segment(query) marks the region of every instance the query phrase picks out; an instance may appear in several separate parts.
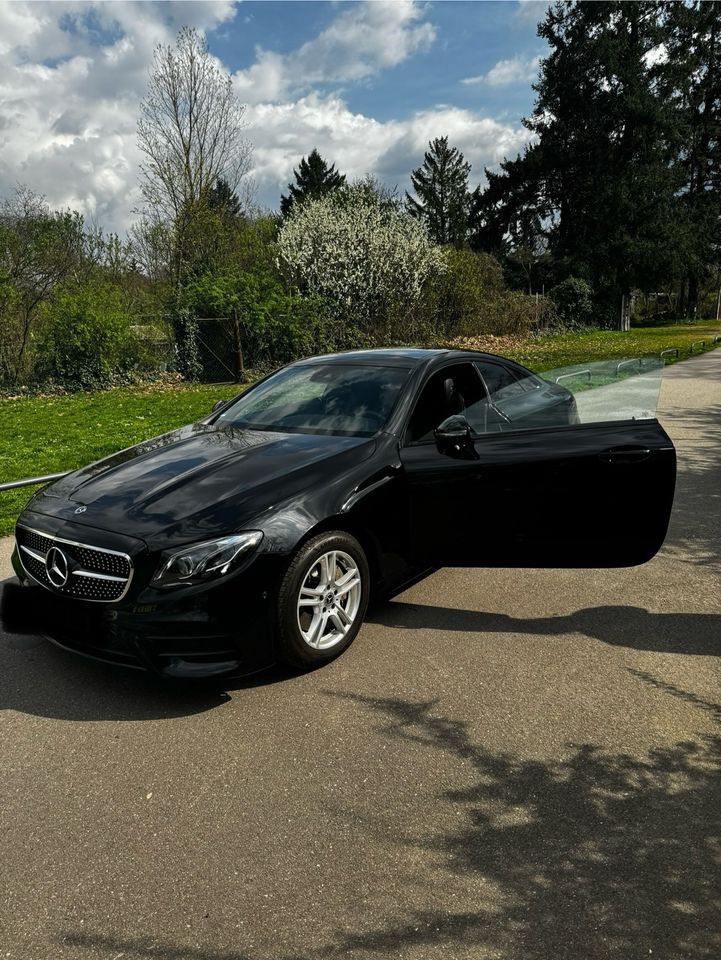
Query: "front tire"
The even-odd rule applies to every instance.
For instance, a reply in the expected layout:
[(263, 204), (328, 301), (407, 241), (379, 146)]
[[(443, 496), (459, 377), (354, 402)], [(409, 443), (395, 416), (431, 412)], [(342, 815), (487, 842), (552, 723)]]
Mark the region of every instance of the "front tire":
[(367, 609), (370, 586), (369, 566), (364, 551), (356, 539), (343, 531), (331, 531), (320, 534), (301, 546), (293, 558), (282, 580), (278, 596), (278, 626), (279, 654), (282, 661), (291, 666), (309, 669), (331, 661), (350, 646), (360, 629)]

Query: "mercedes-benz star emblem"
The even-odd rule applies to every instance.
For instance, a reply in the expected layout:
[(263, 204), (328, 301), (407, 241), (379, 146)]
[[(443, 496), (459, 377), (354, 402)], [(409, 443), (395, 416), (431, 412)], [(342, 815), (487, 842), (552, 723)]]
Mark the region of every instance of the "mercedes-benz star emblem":
[(79, 506), (74, 510), (74, 514), (82, 514), (86, 512), (87, 508), (86, 506)]
[(51, 584), (57, 588), (61, 588), (67, 583), (69, 572), (68, 561), (66, 556), (63, 551), (56, 547), (52, 547), (47, 553), (45, 561), (46, 573)]

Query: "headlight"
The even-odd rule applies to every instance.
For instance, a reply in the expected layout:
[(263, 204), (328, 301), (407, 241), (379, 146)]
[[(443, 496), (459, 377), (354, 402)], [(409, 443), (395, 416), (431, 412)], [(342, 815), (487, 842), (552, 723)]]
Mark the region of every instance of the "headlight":
[(250, 531), (187, 547), (179, 552), (164, 555), (159, 568), (151, 580), (154, 586), (171, 586), (196, 583), (220, 577), (236, 568), (261, 542), (263, 535), (261, 531)]

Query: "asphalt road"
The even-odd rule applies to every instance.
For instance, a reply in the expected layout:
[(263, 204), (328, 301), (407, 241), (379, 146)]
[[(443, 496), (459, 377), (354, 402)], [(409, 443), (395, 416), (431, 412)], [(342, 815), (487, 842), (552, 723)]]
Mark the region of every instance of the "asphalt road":
[(355, 644), (338, 662), (309, 676), (272, 675), (227, 689), (169, 692), (142, 678), (76, 659), (36, 639), (0, 635), (0, 958), (23, 960), (272, 960), (381, 957), (486, 960), (589, 960), (593, 958), (715, 958), (721, 956), (721, 407), (721, 350), (669, 368), (662, 388), (662, 419), (679, 449), (679, 488), (667, 546), (644, 567), (613, 571), (441, 571), (374, 612)]

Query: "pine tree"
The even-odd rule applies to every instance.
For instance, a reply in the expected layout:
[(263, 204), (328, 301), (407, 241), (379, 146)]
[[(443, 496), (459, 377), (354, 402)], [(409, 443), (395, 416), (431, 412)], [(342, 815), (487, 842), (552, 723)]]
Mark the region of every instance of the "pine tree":
[(438, 243), (462, 246), (467, 238), (470, 201), (468, 181), (471, 166), (457, 148), (448, 146), (448, 136), (430, 140), (422, 165), (411, 173), (411, 181), (416, 198), (406, 192), (406, 205), (409, 213), (424, 223), (430, 237)]
[(674, 105), (678, 118), (678, 150), (675, 166), (679, 182), (679, 219), (685, 224), (687, 245), (683, 274), (680, 279), (679, 311), (690, 316), (695, 315), (702, 283), (712, 279), (717, 287), (721, 283), (721, 4), (715, 0), (687, 4), (670, 4), (665, 9), (665, 58), (656, 68), (662, 95)]
[(308, 197), (319, 197), (339, 187), (345, 183), (345, 176), (337, 172), (334, 164), (329, 167), (315, 147), (307, 158), (303, 157), (298, 168), (294, 170), (295, 184), (289, 183), (288, 188), (288, 195), (281, 195), (280, 205), (282, 216), (287, 217), (295, 202), (301, 202)]
[(241, 212), (241, 203), (237, 195), (232, 189), (226, 180), (222, 178), (218, 178), (214, 186), (210, 191), (208, 199), (208, 206), (212, 209), (217, 211), (225, 224), (229, 225), (239, 217)]
[(674, 172), (675, 122), (673, 107), (660, 93), (651, 63), (663, 40), (661, 17), (663, 4), (645, 0), (639, 2), (555, 3), (539, 26), (539, 35), (549, 43), (549, 56), (542, 62), (535, 107), (526, 124), (537, 140), (518, 160), (504, 164), (478, 205), (487, 237), (504, 229), (507, 241), (518, 243), (513, 229), (537, 229), (543, 232), (561, 279), (569, 274), (588, 279), (596, 291), (600, 310), (609, 320), (617, 315), (620, 298), (634, 287), (653, 290), (677, 270), (683, 240), (675, 213), (678, 181)]

